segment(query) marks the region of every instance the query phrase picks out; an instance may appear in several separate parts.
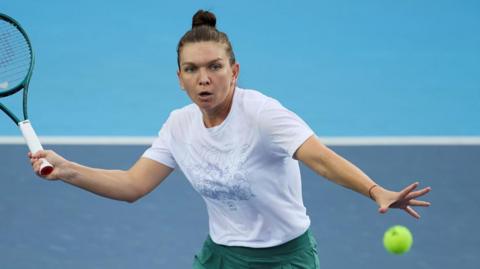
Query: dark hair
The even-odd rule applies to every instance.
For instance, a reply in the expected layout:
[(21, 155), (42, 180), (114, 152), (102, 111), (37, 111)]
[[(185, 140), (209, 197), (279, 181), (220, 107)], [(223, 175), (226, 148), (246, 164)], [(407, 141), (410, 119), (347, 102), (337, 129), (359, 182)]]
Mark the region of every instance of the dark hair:
[(216, 29), (216, 18), (214, 14), (208, 11), (198, 10), (194, 15), (192, 19), (192, 29), (186, 32), (180, 40), (177, 46), (177, 63), (180, 70), (180, 53), (183, 46), (188, 43), (204, 42), (211, 41), (222, 43), (226, 45), (226, 51), (229, 56), (229, 61), (232, 66), (236, 61), (232, 47), (227, 35), (224, 33)]

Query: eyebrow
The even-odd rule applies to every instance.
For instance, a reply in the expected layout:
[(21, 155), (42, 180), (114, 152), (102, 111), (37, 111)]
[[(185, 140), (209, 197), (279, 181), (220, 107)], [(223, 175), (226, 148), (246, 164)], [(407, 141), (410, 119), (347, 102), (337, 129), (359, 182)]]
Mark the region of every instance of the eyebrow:
[[(215, 59), (210, 61), (205, 64), (202, 65), (208, 65), (207, 66), (218, 61), (221, 61), (222, 59), (223, 58), (219, 57)], [(182, 65), (180, 66), (191, 65), (197, 66), (199, 65), (193, 62), (184, 62), (180, 64)], [(201, 67), (202, 64), (200, 64)]]

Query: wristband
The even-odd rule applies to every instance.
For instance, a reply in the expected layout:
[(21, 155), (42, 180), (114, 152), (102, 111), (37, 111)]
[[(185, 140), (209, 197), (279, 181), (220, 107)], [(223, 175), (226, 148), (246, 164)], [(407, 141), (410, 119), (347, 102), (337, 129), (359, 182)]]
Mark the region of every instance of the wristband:
[(372, 196), (371, 191), (376, 187), (378, 187), (378, 185), (374, 184), (376, 185), (371, 186), (368, 191), (368, 192), (370, 199), (375, 200)]

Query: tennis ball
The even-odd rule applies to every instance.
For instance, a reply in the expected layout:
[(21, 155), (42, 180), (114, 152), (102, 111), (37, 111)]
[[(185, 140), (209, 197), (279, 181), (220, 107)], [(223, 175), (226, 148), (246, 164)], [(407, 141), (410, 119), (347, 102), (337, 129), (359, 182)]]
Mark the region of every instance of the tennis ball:
[(396, 225), (389, 228), (384, 234), (383, 240), (384, 246), (388, 252), (399, 255), (409, 251), (411, 247), (413, 242), (413, 238), (411, 233), (407, 227), (399, 225)]

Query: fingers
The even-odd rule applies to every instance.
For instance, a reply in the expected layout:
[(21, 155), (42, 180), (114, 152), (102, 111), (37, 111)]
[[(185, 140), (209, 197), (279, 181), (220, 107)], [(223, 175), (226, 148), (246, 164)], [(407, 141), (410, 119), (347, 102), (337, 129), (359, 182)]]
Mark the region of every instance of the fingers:
[(419, 184), (420, 183), (416, 182), (412, 184), (403, 189), (400, 193), (400, 198), (402, 199), (404, 198), (412, 192)]
[(412, 192), (408, 194), (405, 198), (407, 201), (408, 199), (408, 205), (411, 206), (418, 206), (427, 207), (431, 205), (431, 203), (430, 202), (415, 200), (415, 199), (424, 195), (431, 191), (431, 187), (427, 187), (421, 190)]
[(34, 154), (30, 153), (29, 152), (29, 156), (32, 156), (34, 158), (46, 158), (46, 157), (48, 153), (48, 151), (44, 150), (40, 150), (35, 153)]
[(409, 202), (409, 206), (416, 206), (427, 207), (431, 205), (431, 203), (430, 202), (415, 200), (410, 200)]
[(36, 175), (40, 176), (39, 170), (40, 170), (41, 161), (38, 159), (33, 159), (31, 161), (32, 163), (32, 167)]
[(29, 159), (32, 164), (37, 160), (42, 158), (46, 158), (48, 152), (44, 150), (39, 150), (41, 151), (38, 151), (34, 154), (30, 152), (27, 153)]
[(39, 151), (34, 154), (30, 152), (28, 154), (29, 159), (30, 157), (30, 162), (34, 171), (37, 175), (42, 176), (40, 172), (41, 168), (47, 154), (47, 151), (42, 150), (40, 151)]
[(408, 194), (405, 198), (408, 199), (414, 199), (424, 195), (431, 191), (431, 188), (429, 187), (427, 187), (421, 190), (412, 192)]
[(378, 209), (379, 213), (383, 214), (387, 212), (389, 208), (397, 208), (405, 210), (408, 214), (417, 219), (420, 219), (420, 214), (412, 208), (415, 206), (427, 207), (431, 205), (431, 203), (426, 201), (416, 200), (416, 198), (420, 197), (426, 194), (431, 191), (431, 187), (427, 187), (420, 190), (414, 191), (420, 183), (416, 182), (411, 184), (405, 188), (401, 191), (396, 193), (392, 192), (389, 197), (385, 197), (380, 204), (379, 202), (380, 208)]
[(409, 206), (408, 205), (405, 209), (406, 212), (410, 215), (417, 219), (420, 219), (420, 215), (412, 208)]

